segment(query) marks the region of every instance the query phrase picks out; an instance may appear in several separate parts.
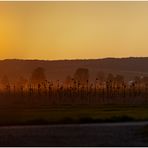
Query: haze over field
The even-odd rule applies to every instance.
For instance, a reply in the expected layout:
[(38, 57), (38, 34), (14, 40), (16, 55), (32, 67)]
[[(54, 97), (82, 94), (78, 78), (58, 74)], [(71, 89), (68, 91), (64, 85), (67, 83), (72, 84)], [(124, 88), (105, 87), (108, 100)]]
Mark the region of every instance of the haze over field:
[(69, 75), (73, 76), (77, 68), (88, 68), (90, 75), (90, 81), (94, 81), (98, 72), (101, 71), (107, 74), (109, 73), (118, 74), (125, 76), (125, 79), (132, 79), (134, 78), (132, 77), (144, 75), (142, 76), (148, 76), (148, 71), (147, 67), (148, 63), (148, 58), (120, 58), (122, 59), (114, 58), (106, 58), (106, 59), (86, 60), (66, 60), (52, 61), (32, 60), (1, 60), (0, 63), (0, 72), (1, 70), (0, 77), (4, 76), (2, 75), (7, 75), (11, 81), (18, 79), (21, 75), (22, 76), (28, 79), (29, 79), (33, 70), (38, 67), (42, 67), (45, 69), (45, 73), (48, 79), (51, 80), (65, 80), (65, 78)]

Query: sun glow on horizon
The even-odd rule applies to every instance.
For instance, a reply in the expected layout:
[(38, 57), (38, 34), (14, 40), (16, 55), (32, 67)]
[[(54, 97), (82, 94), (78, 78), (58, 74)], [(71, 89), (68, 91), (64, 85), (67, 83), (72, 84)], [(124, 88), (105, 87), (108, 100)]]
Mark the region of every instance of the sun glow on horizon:
[(148, 36), (148, 2), (101, 2), (96, 2), (0, 2), (0, 32), (1, 36), (0, 45), (0, 59), (16, 58), (23, 59), (46, 59), (50, 60), (65, 59), (92, 59), (108, 57), (138, 57), (148, 56), (148, 44), (147, 40)]

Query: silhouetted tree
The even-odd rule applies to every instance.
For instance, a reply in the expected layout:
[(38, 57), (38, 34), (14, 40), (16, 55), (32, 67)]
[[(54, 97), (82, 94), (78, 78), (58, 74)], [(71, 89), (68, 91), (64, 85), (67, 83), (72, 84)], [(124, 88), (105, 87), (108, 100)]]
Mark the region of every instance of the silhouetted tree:
[(27, 79), (26, 79), (22, 76), (21, 75), (18, 79), (17, 84), (18, 87), (25, 87), (25, 86), (27, 83)]
[(4, 75), (1, 80), (1, 83), (3, 87), (7, 87), (5, 86), (9, 85), (9, 80), (7, 76), (8, 75)]
[(74, 79), (75, 79), (77, 83), (79, 83), (83, 85), (87, 85), (89, 80), (89, 70), (85, 68), (78, 68), (75, 73), (74, 75)]
[(40, 67), (36, 68), (32, 73), (31, 78), (31, 83), (34, 85), (38, 86), (38, 84), (42, 84), (40, 83), (45, 82), (46, 78), (44, 68)]
[(139, 76), (135, 76), (134, 80), (137, 88), (138, 90), (139, 92), (140, 90), (141, 85), (142, 81), (142, 78)]
[(7, 75), (4, 75), (1, 80), (1, 83), (2, 89), (6, 90), (5, 91), (10, 93), (10, 83), (8, 78)]
[(115, 78), (114, 79), (115, 82), (117, 87), (120, 87), (124, 82), (124, 77), (121, 75), (117, 74)]
[(107, 77), (107, 81), (110, 82), (114, 80), (114, 75), (111, 73), (109, 73)]

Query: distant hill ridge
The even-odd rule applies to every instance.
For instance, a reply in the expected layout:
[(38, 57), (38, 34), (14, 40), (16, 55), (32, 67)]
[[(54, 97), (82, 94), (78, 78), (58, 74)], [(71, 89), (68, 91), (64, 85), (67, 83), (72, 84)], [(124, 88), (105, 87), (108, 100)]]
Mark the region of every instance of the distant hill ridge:
[(30, 60), (12, 59), (0, 60), (0, 77), (1, 77), (6, 74), (8, 76), (10, 80), (14, 80), (21, 76), (28, 78), (30, 77), (31, 73), (35, 68), (40, 66), (44, 68), (48, 79), (57, 80), (57, 79), (64, 80), (67, 75), (71, 75), (72, 76), (77, 68), (81, 67), (88, 68), (90, 72), (90, 80), (94, 80), (98, 71), (103, 71), (106, 73), (122, 74), (123, 75), (128, 79), (130, 79), (134, 76), (139, 75), (144, 75), (148, 76), (148, 57), (130, 57), (128, 58), (112, 58), (96, 59), (70, 60)]

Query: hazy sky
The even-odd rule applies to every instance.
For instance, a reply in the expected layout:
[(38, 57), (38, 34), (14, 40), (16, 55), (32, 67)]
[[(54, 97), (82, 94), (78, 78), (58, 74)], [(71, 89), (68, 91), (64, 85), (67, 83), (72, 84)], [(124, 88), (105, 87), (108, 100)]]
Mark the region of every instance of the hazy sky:
[(116, 57), (139, 56), (148, 56), (148, 2), (0, 2), (0, 59), (12, 58), (35, 59), (86, 59), (93, 58)]

